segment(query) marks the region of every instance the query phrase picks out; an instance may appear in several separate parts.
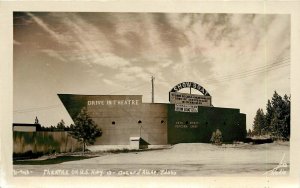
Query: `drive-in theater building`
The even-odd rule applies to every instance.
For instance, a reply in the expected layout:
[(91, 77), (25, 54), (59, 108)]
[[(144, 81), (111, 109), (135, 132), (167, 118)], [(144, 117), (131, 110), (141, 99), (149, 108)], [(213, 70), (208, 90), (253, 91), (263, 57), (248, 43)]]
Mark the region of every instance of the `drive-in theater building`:
[[(141, 139), (151, 145), (161, 145), (181, 143), (187, 143), (210, 142), (212, 134), (217, 128), (221, 131), (224, 142), (239, 141), (244, 139), (246, 135), (246, 115), (241, 113), (239, 109), (215, 107), (212, 104), (212, 99), (209, 93), (203, 87), (196, 83), (192, 82), (183, 82), (176, 85), (169, 93), (169, 99), (170, 103), (142, 103), (142, 95), (85, 95), (63, 94), (57, 94), (73, 120), (84, 107), (87, 109), (88, 114), (95, 122), (102, 131), (102, 136), (96, 139), (96, 145), (129, 145), (130, 139), (135, 138)], [(200, 94), (182, 93), (178, 91), (184, 88), (188, 88), (199, 91)]]

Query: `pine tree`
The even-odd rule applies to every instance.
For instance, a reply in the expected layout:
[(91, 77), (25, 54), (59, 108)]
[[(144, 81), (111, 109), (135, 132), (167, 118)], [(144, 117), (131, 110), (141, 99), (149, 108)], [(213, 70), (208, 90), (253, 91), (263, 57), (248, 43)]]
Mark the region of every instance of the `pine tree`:
[(35, 119), (35, 124), (39, 124), (39, 119), (38, 121), (37, 115)]
[(252, 137), (252, 133), (251, 129), (248, 129), (247, 135), (248, 137)]
[(271, 133), (274, 138), (279, 139), (287, 139), (288, 141), (290, 134), (290, 98), (285, 95), (283, 99), (275, 90), (272, 99), (273, 115), (270, 126), (271, 128)]
[(290, 99), (291, 98), (286, 95), (282, 98), (275, 90), (271, 100), (268, 100), (266, 107), (266, 115), (264, 115), (262, 109), (258, 109), (258, 110), (254, 119), (253, 128), (252, 134), (257, 135), (269, 135), (276, 139), (282, 139), (289, 140), (290, 134)]
[(290, 134), (290, 97), (289, 97), (285, 94), (283, 98), (284, 102), (284, 105), (282, 110), (283, 114), (283, 120), (282, 118), (283, 124), (281, 127), (281, 131), (282, 135), (283, 138), (289, 140)]
[(263, 135), (265, 132), (265, 117), (264, 113), (262, 109), (258, 109), (256, 113), (256, 115), (254, 119), (253, 128), (253, 132), (251, 132), (255, 135)]
[(65, 130), (66, 126), (65, 127), (65, 123), (63, 119), (57, 124), (57, 127), (56, 125), (57, 130)]
[(99, 138), (102, 134), (102, 133), (101, 129), (97, 128), (97, 126), (93, 120), (88, 116), (86, 108), (83, 108), (76, 118), (74, 120), (74, 124), (76, 125), (71, 125), (69, 134), (74, 138), (83, 143), (83, 151), (84, 153), (86, 144), (94, 144), (95, 141), (98, 136)]
[(51, 125), (50, 127), (50, 131), (53, 132), (55, 130), (55, 126)]
[(266, 108), (265, 123), (265, 130), (264, 130), (266, 134), (271, 134), (272, 129), (271, 124), (271, 122), (273, 118), (274, 114), (274, 110), (270, 100), (268, 100)]

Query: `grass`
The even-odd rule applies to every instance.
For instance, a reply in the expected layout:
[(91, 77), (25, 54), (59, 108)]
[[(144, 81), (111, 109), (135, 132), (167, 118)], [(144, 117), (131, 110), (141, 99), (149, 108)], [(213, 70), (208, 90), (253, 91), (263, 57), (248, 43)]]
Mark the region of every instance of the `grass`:
[(58, 164), (69, 161), (73, 161), (87, 159), (92, 158), (94, 157), (88, 156), (57, 156), (59, 157), (43, 160), (31, 160), (17, 161), (13, 161), (13, 165), (45, 165)]

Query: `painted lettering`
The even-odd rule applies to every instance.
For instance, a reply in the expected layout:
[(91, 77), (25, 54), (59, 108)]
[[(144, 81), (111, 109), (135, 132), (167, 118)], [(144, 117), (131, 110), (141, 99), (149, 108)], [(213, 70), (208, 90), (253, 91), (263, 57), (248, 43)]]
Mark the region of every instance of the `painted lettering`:
[(176, 85), (173, 89), (174, 91), (178, 91), (178, 89)]
[(181, 89), (186, 88), (192, 88), (197, 90), (202, 93), (202, 94), (206, 96), (210, 96), (208, 92), (200, 85), (196, 83), (192, 82), (184, 82), (177, 84), (175, 87), (174, 86), (170, 92), (176, 92)]
[(186, 87), (191, 87), (191, 82), (186, 82)]
[(177, 86), (178, 90), (182, 89), (182, 88), (181, 84), (178, 84)]
[(89, 106), (104, 105), (139, 105), (139, 100), (131, 100), (127, 99), (129, 100), (109, 100), (103, 101), (91, 100), (87, 101), (87, 105)]

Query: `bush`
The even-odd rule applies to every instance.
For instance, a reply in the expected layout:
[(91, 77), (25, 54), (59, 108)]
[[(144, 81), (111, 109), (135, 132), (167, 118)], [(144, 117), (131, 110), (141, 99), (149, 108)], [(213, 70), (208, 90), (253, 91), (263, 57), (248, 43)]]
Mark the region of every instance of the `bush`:
[(222, 143), (222, 134), (220, 130), (218, 129), (214, 132), (213, 131), (210, 141), (213, 143), (211, 144), (221, 145)]
[(89, 116), (87, 112), (87, 108), (86, 110), (85, 106), (74, 120), (75, 125), (71, 125), (69, 134), (78, 141), (83, 143), (83, 153), (86, 151), (85, 146), (88, 144), (94, 144), (94, 143), (96, 140), (96, 138), (101, 136), (103, 134), (102, 133), (101, 129), (97, 128), (97, 126), (95, 122)]

